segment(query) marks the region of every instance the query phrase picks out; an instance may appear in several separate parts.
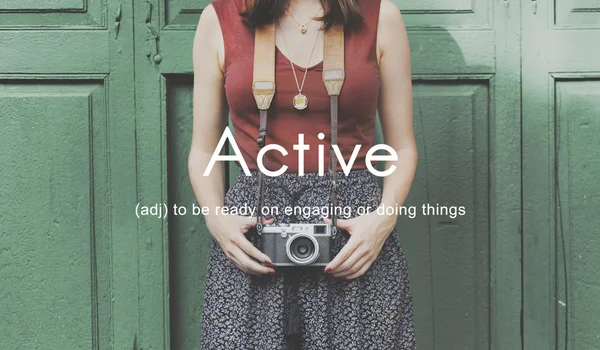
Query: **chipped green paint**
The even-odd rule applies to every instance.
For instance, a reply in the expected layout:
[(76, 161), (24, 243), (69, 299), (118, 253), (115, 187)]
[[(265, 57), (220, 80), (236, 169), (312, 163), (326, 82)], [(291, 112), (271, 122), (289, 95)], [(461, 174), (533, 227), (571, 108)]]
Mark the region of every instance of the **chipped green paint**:
[(526, 74), (523, 80), (523, 265), (524, 272), (523, 299), (524, 349), (595, 349), (600, 343), (600, 305), (598, 301), (600, 273), (598, 241), (600, 222), (600, 183), (597, 178), (600, 171), (600, 120), (598, 116), (600, 105), (600, 47), (597, 43), (600, 36), (600, 15), (597, 4), (585, 6), (584, 2), (557, 1), (554, 7), (550, 7), (548, 2), (538, 1), (537, 14), (533, 13), (531, 6), (523, 5), (523, 69)]
[(67, 0), (54, 0), (49, 2), (19, 1), (2, 1), (0, 7), (0, 163), (0, 349), (118, 349), (131, 348), (135, 334), (139, 332), (138, 302), (138, 270), (137, 224), (133, 210), (136, 204), (135, 144), (133, 80), (133, 15), (131, 11), (122, 11), (119, 36), (116, 40), (113, 22), (119, 7), (131, 8), (132, 0), (87, 2)]

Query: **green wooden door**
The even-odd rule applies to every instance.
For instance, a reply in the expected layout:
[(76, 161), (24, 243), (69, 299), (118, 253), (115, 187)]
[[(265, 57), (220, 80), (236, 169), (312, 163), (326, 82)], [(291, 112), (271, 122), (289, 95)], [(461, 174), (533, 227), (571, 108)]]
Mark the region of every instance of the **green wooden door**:
[(150, 0), (134, 2), (135, 22), (136, 109), (137, 171), (139, 201), (146, 203), (167, 203), (172, 213), (173, 204), (188, 208), (186, 215), (174, 215), (170, 213), (167, 220), (147, 219), (139, 220), (140, 274), (140, 320), (144, 325), (139, 344), (145, 349), (197, 349), (200, 343), (202, 295), (210, 238), (202, 217), (192, 215), (191, 206), (196, 200), (188, 178), (187, 161), (191, 140), (192, 122), (192, 43), (200, 13), (210, 1), (173, 0), (169, 1)]
[[(520, 209), (519, 120), (520, 116), (519, 73), (520, 42), (519, 37), (519, 8), (485, 0), (445, 1), (423, 1), (400, 0), (399, 5), (409, 28), (413, 69), (414, 125), (419, 151), (419, 163), (415, 180), (407, 204), (419, 208), (415, 218), (401, 217), (399, 221), (399, 237), (406, 251), (413, 293), (417, 339), (419, 348), (447, 350), (520, 349), (519, 313), (520, 309)], [(434, 212), (422, 213), (423, 205), (452, 207), (464, 206), (467, 214), (460, 216)]]
[[(4, 0), (0, 5), (0, 279), (1, 349), (195, 349), (200, 342), (203, 281), (210, 238), (201, 216), (190, 215), (195, 198), (188, 179), (187, 160), (192, 124), (192, 42), (199, 15), (209, 1), (55, 0), (43, 3), (26, 0)], [(431, 0), (397, 0), (409, 29), (414, 77), (414, 122), (420, 158), (417, 176), (407, 204), (419, 210), (414, 218), (399, 218), (399, 236), (407, 255), (412, 284), (418, 345), (424, 349), (561, 349), (568, 327), (570, 348), (584, 348), (598, 342), (596, 286), (598, 252), (594, 246), (599, 204), (596, 178), (600, 165), (593, 151), (598, 149), (597, 123), (600, 52), (597, 44), (600, 8), (595, 0), (555, 1), (553, 7), (541, 1)], [(136, 204), (166, 203), (171, 210), (167, 220), (135, 216)], [(422, 215), (422, 205), (466, 208), (466, 215)], [(173, 205), (187, 207), (187, 215), (173, 215)], [(523, 314), (523, 347), (521, 335), (521, 310)]]
[(600, 164), (598, 153), (600, 146), (600, 72), (600, 4), (596, 1), (573, 1), (560, 0), (552, 2), (522, 2), (523, 24), (523, 252), (524, 277), (523, 324), (525, 349), (594, 349), (600, 344), (600, 306), (598, 302), (600, 273), (598, 241), (600, 222), (600, 183), (598, 179)]
[(2, 0), (0, 6), (0, 190), (0, 349), (123, 349), (132, 347), (138, 330), (138, 296), (137, 271), (135, 165), (133, 82), (133, 48), (131, 0), (112, 1), (54, 0), (50, 1)]

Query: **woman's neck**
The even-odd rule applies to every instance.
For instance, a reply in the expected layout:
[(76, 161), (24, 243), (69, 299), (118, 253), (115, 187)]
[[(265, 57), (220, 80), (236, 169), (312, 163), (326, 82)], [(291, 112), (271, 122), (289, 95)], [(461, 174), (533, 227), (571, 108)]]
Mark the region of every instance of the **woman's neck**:
[(321, 5), (321, 1), (319, 0), (290, 0), (290, 6), (294, 6), (298, 5), (305, 6), (312, 6)]
[(315, 10), (319, 9), (322, 5), (320, 0), (290, 0), (288, 8), (289, 11), (302, 11), (300, 12)]

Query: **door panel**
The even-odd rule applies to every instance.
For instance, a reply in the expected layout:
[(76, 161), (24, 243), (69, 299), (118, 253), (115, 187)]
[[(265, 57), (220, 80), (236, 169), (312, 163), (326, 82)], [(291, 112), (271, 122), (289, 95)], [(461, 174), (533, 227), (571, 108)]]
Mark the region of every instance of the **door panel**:
[[(34, 71), (42, 73), (69, 72), (107, 72), (110, 53), (108, 35), (107, 14), (103, 12), (104, 1), (70, 0), (58, 0), (43, 2), (36, 1), (4, 0), (0, 6), (0, 27), (3, 32), (0, 41), (3, 56), (12, 59), (0, 59), (0, 72), (9, 73), (22, 73), (28, 71)], [(57, 48), (78, 48), (78, 52), (60, 52)], [(111, 15), (111, 21), (118, 10), (115, 6)]]
[[(9, 333), (1, 341), (13, 340), (19, 343), (4, 343), (3, 348), (80, 348), (91, 349), (100, 344), (108, 345), (107, 332), (98, 333), (99, 329), (106, 330), (111, 326), (109, 294), (112, 281), (108, 273), (110, 253), (107, 237), (106, 197), (92, 198), (93, 192), (107, 190), (105, 92), (102, 80), (41, 82), (29, 80), (3, 81), (0, 86), (0, 108), (5, 114), (0, 123), (3, 132), (2, 145), (5, 152), (0, 153), (2, 188), (2, 211), (6, 216), (0, 237), (3, 261), (1, 294), (7, 302), (3, 304), (3, 329)], [(43, 337), (38, 333), (43, 328)]]
[(89, 29), (106, 30), (107, 17), (103, 10), (106, 1), (75, 0), (56, 0), (43, 2), (32, 0), (4, 0), (0, 11), (0, 22), (4, 26), (17, 26), (21, 28), (25, 28), (29, 26), (44, 26), (45, 28), (84, 29)]
[[(560, 232), (556, 238), (556, 304), (559, 310), (556, 322), (559, 326), (559, 342), (556, 348), (561, 349), (567, 329), (564, 323), (565, 318), (569, 322), (568, 326), (571, 349), (586, 349), (593, 344), (599, 344), (600, 332), (597, 326), (600, 321), (600, 304), (597, 300), (600, 286), (600, 250), (598, 246), (598, 229), (600, 222), (597, 218), (600, 206), (598, 175), (600, 171), (600, 160), (597, 152), (600, 148), (600, 123), (597, 115), (600, 109), (600, 79), (586, 81), (564, 80), (556, 83), (556, 136), (558, 172), (555, 182), (557, 186), (557, 214), (556, 231)], [(562, 306), (570, 303), (568, 312)], [(566, 280), (564, 272), (565, 262), (567, 271)]]
[[(405, 205), (416, 206), (419, 211), (415, 218), (401, 217), (399, 221), (399, 236), (405, 249), (409, 265), (415, 311), (415, 322), (419, 346), (429, 349), (489, 349), (490, 323), (481, 321), (490, 319), (489, 202), (489, 156), (490, 80), (465, 80), (458, 81), (429, 79), (417, 79), (413, 85), (416, 136), (420, 147), (420, 164), (412, 190)], [(440, 206), (449, 207), (448, 213), (437, 214), (433, 211)], [(453, 212), (460, 206), (466, 207), (466, 214), (461, 216)], [(428, 203), (431, 207), (427, 216), (421, 212)]]
[(520, 289), (520, 266), (518, 259), (520, 252), (519, 92), (519, 15), (517, 7), (497, 6), (498, 2), (448, 2), (444, 1), (414, 2), (399, 0), (398, 4), (408, 26), (411, 45), (413, 80), (413, 112), (415, 133), (419, 150), (419, 162), (413, 186), (405, 205), (415, 206), (421, 211), (423, 205), (464, 206), (467, 213), (462, 216), (417, 214), (416, 218), (400, 217), (398, 232), (407, 256), (412, 287), (418, 345), (426, 349), (520, 349), (520, 330), (518, 324)]
[(492, 3), (484, 0), (430, 0), (426, 1), (412, 0), (397, 0), (400, 9), (404, 15), (407, 26), (411, 27), (448, 26), (467, 28), (490, 28), (491, 25)]
[(598, 264), (600, 253), (596, 247), (599, 219), (600, 203), (596, 194), (600, 192), (597, 173), (600, 169), (597, 152), (600, 147), (600, 125), (597, 117), (600, 110), (600, 48), (597, 44), (600, 36), (600, 6), (595, 1), (570, 1), (563, 0), (551, 3), (539, 2), (536, 7), (531, 3), (523, 2), (524, 37), (523, 46), (527, 50), (523, 57), (523, 215), (524, 313), (524, 347), (535, 349), (587, 349), (597, 346), (600, 333), (597, 326), (600, 315), (597, 302), (599, 273)]
[[(198, 348), (200, 341), (203, 282), (205, 274), (211, 236), (201, 215), (193, 216), (192, 205), (197, 202), (188, 178), (187, 159), (191, 141), (193, 116), (192, 109), (193, 70), (192, 65), (192, 43), (201, 10), (200, 5), (204, 6), (209, 2), (187, 1), (154, 1), (134, 3), (136, 36), (136, 82), (137, 172), (139, 201), (146, 203), (168, 203), (169, 215), (166, 220), (140, 220), (140, 231), (145, 233), (139, 237), (140, 257), (140, 283), (147, 287), (141, 290), (141, 321), (144, 325), (140, 342), (142, 348), (156, 348), (189, 349)], [(186, 215), (173, 215), (173, 205), (187, 207)]]
[(176, 0), (172, 1), (169, 1), (165, 3), (166, 11), (165, 26), (182, 26), (188, 30), (190, 26), (195, 29), (198, 23), (199, 16), (202, 11), (210, 2), (209, 0)]
[(598, 12), (600, 12), (600, 4), (594, 0), (562, 0), (555, 3), (554, 23), (556, 26), (573, 27), (577, 27), (581, 28), (583, 27), (598, 28)]
[[(169, 221), (169, 246), (171, 313), (170, 335), (172, 349), (196, 349), (200, 341), (202, 296), (206, 269), (206, 265), (210, 248), (211, 235), (206, 228), (204, 218), (200, 216), (184, 216), (172, 217)], [(168, 77), (167, 82), (167, 136), (169, 180), (168, 193), (170, 204), (187, 204), (196, 203), (196, 199), (190, 184), (187, 169), (187, 159), (192, 133), (192, 103), (193, 81), (190, 75), (178, 77)]]

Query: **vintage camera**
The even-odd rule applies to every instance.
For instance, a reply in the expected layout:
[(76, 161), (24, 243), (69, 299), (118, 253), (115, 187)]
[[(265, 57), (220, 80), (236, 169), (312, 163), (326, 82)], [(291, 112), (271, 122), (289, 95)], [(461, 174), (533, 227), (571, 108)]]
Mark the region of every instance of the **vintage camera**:
[(271, 258), (273, 266), (326, 266), (331, 260), (331, 245), (332, 240), (333, 226), (325, 224), (277, 224), (273, 225), (265, 225), (262, 230), (262, 251)]

